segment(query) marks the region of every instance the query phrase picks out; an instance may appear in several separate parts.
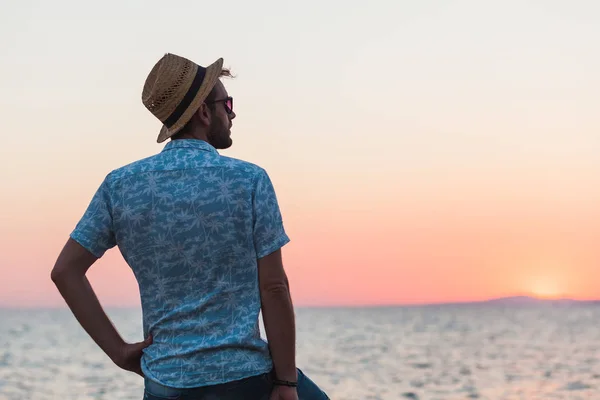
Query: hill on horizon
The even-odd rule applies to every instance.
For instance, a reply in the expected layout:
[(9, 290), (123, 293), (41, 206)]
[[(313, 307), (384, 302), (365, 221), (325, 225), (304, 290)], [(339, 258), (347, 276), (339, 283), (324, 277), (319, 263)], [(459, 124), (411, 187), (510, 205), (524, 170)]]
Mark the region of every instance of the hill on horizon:
[(515, 296), (510, 296), (487, 299), (488, 300), (448, 303), (449, 304), (486, 304), (509, 305), (524, 305), (547, 304), (591, 304), (600, 303), (600, 299), (588, 300), (579, 300), (567, 297), (553, 298), (543, 298), (527, 295), (517, 295)]

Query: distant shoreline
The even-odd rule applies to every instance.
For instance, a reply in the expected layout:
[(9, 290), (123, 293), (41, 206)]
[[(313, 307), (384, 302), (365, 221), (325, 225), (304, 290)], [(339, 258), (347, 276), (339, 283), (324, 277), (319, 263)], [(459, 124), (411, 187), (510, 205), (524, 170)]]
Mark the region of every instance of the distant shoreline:
[(349, 309), (378, 308), (414, 308), (425, 307), (470, 306), (483, 306), (487, 305), (508, 306), (515, 306), (556, 305), (600, 305), (600, 299), (582, 300), (567, 298), (549, 298), (549, 299), (523, 295), (524, 296), (510, 296), (486, 299), (482, 300), (472, 300), (444, 302), (414, 303), (383, 304), (365, 305), (325, 305), (297, 306), (298, 309), (341, 309), (345, 308)]
[[(553, 298), (547, 299), (524, 295), (493, 298), (484, 300), (443, 302), (417, 303), (378, 304), (352, 305), (296, 305), (296, 309), (358, 309), (381, 308), (407, 308), (430, 307), (465, 306), (492, 305), (503, 306), (524, 306), (547, 305), (600, 305), (600, 299), (584, 300), (579, 300), (568, 298)], [(33, 311), (38, 310), (68, 310), (67, 305), (45, 306), (22, 306), (0, 305), (0, 310), (29, 310)], [(127, 310), (140, 309), (140, 306), (131, 305), (126, 306), (107, 305), (103, 307), (108, 310)]]

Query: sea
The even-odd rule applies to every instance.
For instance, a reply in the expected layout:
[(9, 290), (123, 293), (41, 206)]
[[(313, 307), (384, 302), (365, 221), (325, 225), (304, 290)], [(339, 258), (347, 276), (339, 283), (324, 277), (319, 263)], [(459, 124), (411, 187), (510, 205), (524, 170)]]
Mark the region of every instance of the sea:
[[(452, 400), (475, 399), (505, 400), (600, 399), (600, 305), (583, 303), (551, 304), (494, 304), (483, 303), (427, 306), (346, 308), (297, 308), (297, 365), (333, 399), (348, 400)], [(85, 400), (142, 399), (142, 378), (117, 368), (84, 332), (68, 309), (0, 309), (0, 400), (47, 400), (62, 399)], [(110, 318), (126, 340), (141, 341), (141, 310), (134, 309), (107, 309)]]

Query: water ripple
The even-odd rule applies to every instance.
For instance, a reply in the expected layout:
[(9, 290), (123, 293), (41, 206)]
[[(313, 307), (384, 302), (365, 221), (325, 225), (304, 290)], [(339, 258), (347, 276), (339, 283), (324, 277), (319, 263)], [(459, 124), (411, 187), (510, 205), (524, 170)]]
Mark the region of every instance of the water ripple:
[[(600, 308), (575, 305), (567, 308), (535, 307), (510, 309), (488, 305), (365, 309), (297, 309), (298, 365), (336, 400), (388, 399), (419, 400), (514, 400), (518, 399), (537, 400), (595, 399), (600, 385), (600, 333), (594, 325), (600, 316)], [(0, 310), (0, 400), (26, 399), (45, 400), (57, 399), (98, 400), (113, 398), (140, 400), (143, 382), (137, 375), (121, 371), (100, 351), (67, 310)], [(127, 340), (141, 340), (141, 316), (138, 310), (110, 310), (111, 318)]]

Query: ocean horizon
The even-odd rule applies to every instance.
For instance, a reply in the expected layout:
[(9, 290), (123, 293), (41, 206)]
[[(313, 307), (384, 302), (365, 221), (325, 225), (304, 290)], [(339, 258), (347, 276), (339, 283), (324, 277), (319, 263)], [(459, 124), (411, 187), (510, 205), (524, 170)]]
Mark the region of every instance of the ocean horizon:
[[(555, 297), (547, 298), (528, 295), (515, 295), (511, 296), (495, 297), (479, 300), (450, 301), (428, 302), (400, 303), (362, 304), (323, 304), (295, 305), (294, 309), (352, 309), (375, 308), (394, 308), (398, 307), (403, 308), (444, 306), (464, 306), (493, 304), (511, 306), (546, 305), (574, 304), (587, 305), (585, 304), (593, 305), (600, 304), (600, 299), (578, 299), (571, 297)], [(0, 304), (0, 310), (51, 310), (68, 309), (67, 304), (53, 305), (12, 305)], [(129, 310), (141, 308), (141, 305), (111, 305), (102, 306), (105, 309), (117, 309)]]

